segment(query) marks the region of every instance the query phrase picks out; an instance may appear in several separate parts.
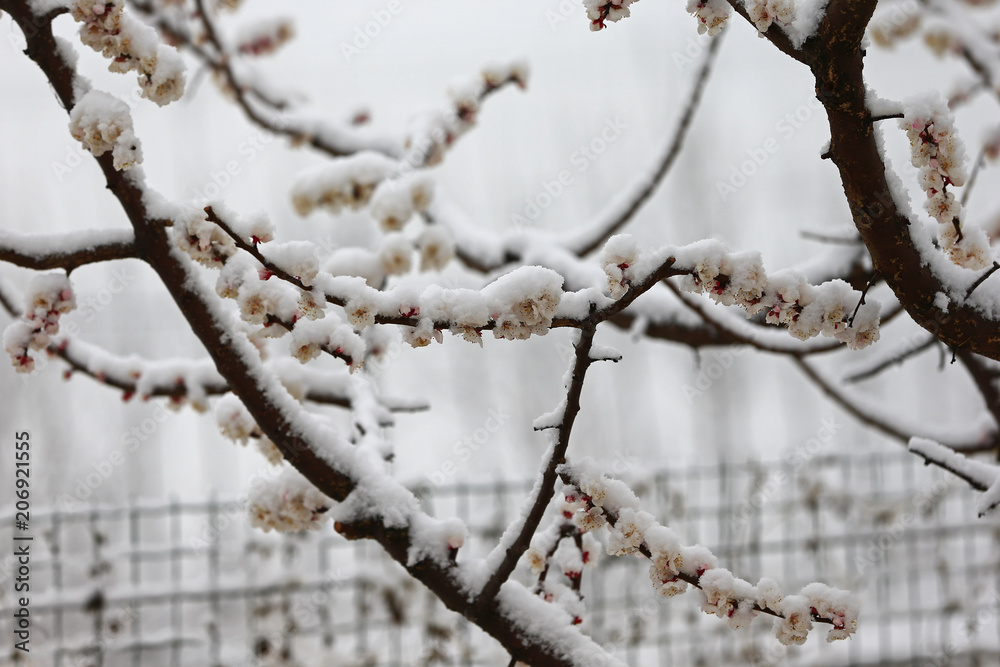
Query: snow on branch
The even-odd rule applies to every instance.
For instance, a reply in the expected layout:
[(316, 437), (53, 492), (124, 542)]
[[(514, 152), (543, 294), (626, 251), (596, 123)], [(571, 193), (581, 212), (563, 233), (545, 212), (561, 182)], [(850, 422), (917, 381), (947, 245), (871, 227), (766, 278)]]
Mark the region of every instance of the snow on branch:
[(962, 223), (960, 219), (962, 206), (948, 186), (960, 187), (966, 184), (967, 176), (966, 158), (964, 146), (954, 126), (954, 120), (945, 102), (939, 93), (909, 100), (904, 103), (904, 116), (899, 126), (906, 131), (911, 146), (913, 166), (919, 168), (919, 184), (928, 197), (923, 206), (939, 224), (938, 239), (942, 248), (955, 264), (974, 270), (986, 269), (993, 261), (988, 236), (981, 228)]
[(977, 503), (976, 509), (979, 516), (983, 516), (995, 509), (1000, 503), (1000, 468), (996, 465), (974, 460), (952, 449), (932, 440), (913, 437), (909, 442), (909, 450), (924, 459), (927, 465), (933, 464), (954, 474), (968, 483), (972, 488), (984, 492)]
[[(689, 585), (702, 590), (702, 611), (725, 619), (731, 628), (745, 627), (761, 613), (775, 617), (775, 633), (781, 644), (803, 644), (814, 622), (833, 625), (827, 634), (827, 641), (846, 639), (857, 630), (858, 605), (849, 593), (820, 583), (808, 584), (796, 595), (782, 595), (776, 582), (764, 578), (755, 586), (717, 565), (717, 558), (702, 545), (683, 546), (679, 537), (673, 530), (658, 523), (652, 515), (639, 509), (639, 500), (623, 481), (608, 478), (591, 458), (559, 466), (558, 473), (568, 488), (564, 494), (563, 516), (568, 516), (581, 533), (608, 528), (607, 554), (620, 556), (640, 554), (651, 561), (649, 575), (655, 590), (668, 598), (686, 591)], [(536, 549), (530, 559), (535, 564), (544, 557)]]
[(558, 467), (565, 462), (571, 433), (580, 408), (580, 400), (587, 371), (595, 360), (591, 355), (596, 325), (582, 329), (574, 345), (574, 360), (565, 380), (566, 394), (552, 412), (541, 418), (546, 428), (555, 429), (555, 434), (543, 460), (543, 464), (519, 527), (516, 521), (506, 530), (499, 543), (487, 559), (491, 572), (488, 579), (477, 596), (477, 604), (482, 605), (489, 603), (496, 597), (503, 583), (508, 580), (519, 560), (528, 547), (554, 494)]
[(680, 153), (700, 103), (721, 43), (721, 39), (712, 41), (695, 76), (694, 83), (676, 127), (671, 133), (655, 163), (654, 168), (642, 174), (591, 221), (584, 224), (582, 231), (573, 233), (558, 242), (579, 256), (587, 255), (595, 250), (612, 235), (617, 232), (632, 219), (655, 192), (670, 171)]
[(0, 233), (0, 261), (39, 271), (60, 268), (70, 272), (81, 265), (137, 257), (137, 251), (134, 245), (134, 233), (130, 230), (89, 230), (56, 234), (25, 235), (9, 232)]
[[(793, 357), (793, 361), (806, 376), (826, 395), (861, 422), (898, 441), (905, 443), (916, 437), (910, 424), (891, 415), (884, 406), (876, 406), (862, 400), (853, 394), (838, 388), (812, 365), (802, 358)], [(968, 452), (995, 449), (998, 435), (998, 425), (989, 417), (984, 414), (985, 419), (963, 425), (921, 426), (922, 436), (952, 443), (948, 447)]]
[(175, 49), (160, 43), (154, 30), (124, 11), (124, 0), (71, 0), (70, 11), (75, 20), (83, 24), (80, 29), (80, 36), (83, 43), (111, 60), (110, 71), (122, 73), (136, 70), (142, 96), (162, 106), (179, 99), (184, 94), (185, 68), (182, 59)]
[[(784, 324), (792, 336), (803, 341), (821, 334), (842, 342), (852, 349), (861, 349), (878, 340), (879, 306), (877, 302), (866, 302), (860, 293), (841, 280), (833, 280), (814, 287), (803, 276), (793, 271), (779, 271), (769, 276), (765, 273), (759, 252), (729, 253), (719, 242), (709, 240), (696, 243), (676, 251), (675, 268), (687, 268), (687, 274), (679, 286), (684, 291), (707, 293), (713, 300), (724, 305), (738, 305), (745, 309), (748, 317), (765, 312), (768, 324)], [(609, 270), (609, 280), (613, 283), (617, 274), (612, 266)]]

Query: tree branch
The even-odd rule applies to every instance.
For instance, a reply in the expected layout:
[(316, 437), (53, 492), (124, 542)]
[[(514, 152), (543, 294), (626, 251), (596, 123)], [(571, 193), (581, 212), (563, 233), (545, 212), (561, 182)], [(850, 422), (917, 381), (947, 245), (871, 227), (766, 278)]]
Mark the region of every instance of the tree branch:
[(630, 189), (625, 206), (617, 201), (610, 206), (610, 211), (601, 213), (583, 232), (561, 242), (572, 252), (579, 256), (590, 254), (632, 219), (658, 188), (675, 163), (680, 153), (700, 102), (718, 52), (721, 42), (724, 32), (712, 39), (707, 52), (695, 77), (695, 82), (679, 121), (655, 170), (650, 174), (646, 175)]
[(129, 230), (93, 230), (49, 235), (24, 235), (8, 232), (0, 233), (0, 260), (22, 267), (40, 271), (61, 268), (70, 273), (77, 267), (88, 264), (137, 257), (133, 233)]
[(556, 468), (566, 462), (566, 454), (572, 429), (580, 409), (580, 400), (587, 371), (594, 360), (590, 357), (596, 325), (583, 327), (578, 341), (575, 345), (575, 358), (565, 399), (561, 407), (562, 413), (558, 423), (551, 426), (558, 431), (541, 474), (537, 482), (531, 508), (525, 517), (517, 535), (510, 544), (504, 547), (502, 541), (493, 554), (502, 549), (504, 554), (476, 598), (476, 606), (482, 609), (496, 598), (502, 584), (509, 579), (518, 561), (530, 545), (531, 538), (535, 533), (544, 513), (554, 494), (557, 477)]

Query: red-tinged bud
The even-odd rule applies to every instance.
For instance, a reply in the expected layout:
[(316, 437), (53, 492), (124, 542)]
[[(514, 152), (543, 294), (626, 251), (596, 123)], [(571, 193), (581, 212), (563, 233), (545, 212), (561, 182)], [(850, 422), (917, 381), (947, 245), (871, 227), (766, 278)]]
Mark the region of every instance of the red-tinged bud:
[(260, 280), (265, 281), (274, 275), (273, 272), (265, 268), (258, 271), (258, 275)]
[(134, 396), (134, 391), (125, 391), (122, 395), (122, 400), (123, 402), (127, 402), (131, 400)]
[(582, 623), (583, 619), (582, 618), (577, 616), (578, 617), (574, 617), (573, 622), (574, 625), (578, 625)]
[(68, 380), (71, 378), (72, 374), (72, 369), (68, 369), (63, 372), (63, 378), (64, 380)]

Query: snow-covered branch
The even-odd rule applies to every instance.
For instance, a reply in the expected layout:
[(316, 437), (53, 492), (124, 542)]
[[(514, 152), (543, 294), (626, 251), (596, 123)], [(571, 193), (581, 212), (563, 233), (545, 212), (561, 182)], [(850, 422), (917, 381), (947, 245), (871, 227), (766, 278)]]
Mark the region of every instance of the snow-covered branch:
[(702, 611), (726, 619), (731, 628), (747, 626), (760, 613), (775, 617), (775, 634), (783, 644), (803, 644), (814, 622), (827, 623), (834, 627), (827, 633), (827, 641), (849, 638), (857, 629), (858, 606), (849, 593), (818, 583), (808, 584), (798, 595), (782, 595), (776, 582), (764, 578), (755, 586), (718, 567), (716, 557), (702, 545), (683, 546), (678, 535), (668, 527), (660, 525), (652, 515), (639, 509), (640, 501), (623, 482), (606, 477), (592, 459), (585, 459), (576, 463), (560, 466), (559, 473), (567, 488), (564, 511), (582, 533), (608, 527), (607, 552), (619, 556), (640, 554), (650, 560), (650, 579), (658, 594), (670, 597), (684, 592), (689, 585), (702, 590)]
[(575, 354), (573, 364), (566, 377), (566, 395), (552, 411), (535, 421), (535, 430), (551, 429), (555, 431), (531, 496), (529, 509), (521, 521), (509, 527), (491, 556), (487, 560), (492, 570), (488, 580), (477, 597), (477, 604), (487, 604), (495, 598), (504, 582), (508, 580), (519, 560), (528, 547), (554, 494), (558, 467), (565, 463), (572, 429), (580, 409), (580, 400), (587, 371), (595, 360), (592, 353), (596, 325), (581, 330), (574, 346)]
[(39, 271), (61, 268), (69, 272), (82, 265), (137, 257), (137, 252), (134, 243), (134, 235), (131, 230), (94, 230), (59, 234), (23, 235), (5, 231), (0, 237), (0, 261)]

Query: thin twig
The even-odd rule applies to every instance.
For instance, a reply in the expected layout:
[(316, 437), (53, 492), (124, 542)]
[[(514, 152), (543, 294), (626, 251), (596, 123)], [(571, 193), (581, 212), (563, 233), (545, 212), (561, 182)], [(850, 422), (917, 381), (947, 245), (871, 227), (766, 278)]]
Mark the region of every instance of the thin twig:
[(992, 267), (985, 271), (968, 289), (965, 298), (967, 299), (972, 295), (973, 291), (977, 288), (987, 279), (1000, 268), (1000, 263), (994, 260)]
[(900, 365), (908, 359), (930, 348), (939, 342), (934, 335), (929, 335), (924, 341), (886, 360), (867, 370), (859, 372), (845, 378), (844, 382), (850, 384), (860, 382), (876, 376), (885, 370), (895, 365)]
[(671, 169), (680, 153), (700, 102), (718, 52), (722, 38), (727, 31), (712, 39), (707, 52), (695, 77), (695, 83), (671, 140), (656, 169), (643, 188), (622, 212), (607, 225), (586, 231), (583, 239), (570, 248), (577, 256), (584, 256), (594, 251), (612, 235), (631, 220), (657, 189)]
[(985, 159), (986, 147), (981, 147), (976, 159), (973, 164), (972, 170), (965, 184), (960, 202), (962, 208), (965, 208), (978, 176), (981, 169), (985, 163)]
[(846, 237), (841, 237), (826, 235), (820, 233), (808, 231), (801, 231), (800, 236), (805, 239), (817, 241), (825, 243), (849, 245), (861, 245), (862, 243), (860, 236)]
[[(857, 420), (890, 437), (905, 445), (913, 437), (918, 434), (906, 433), (884, 421), (872, 413), (862, 408), (854, 401), (849, 399), (822, 376), (806, 360), (792, 356), (792, 360), (800, 369), (820, 390)], [(946, 445), (958, 451), (968, 452), (983, 451), (990, 451), (996, 448), (994, 444), (986, 445), (978, 441), (973, 442)], [(995, 432), (989, 440), (994, 440), (996, 436)]]
[(516, 537), (506, 549), (505, 555), (476, 597), (475, 607), (482, 609), (493, 602), (502, 585), (512, 574), (518, 561), (527, 549), (549, 503), (553, 497), (558, 476), (556, 472), (557, 467), (566, 462), (566, 455), (573, 426), (580, 407), (580, 400), (587, 371), (594, 361), (590, 355), (596, 328), (596, 324), (582, 328), (576, 345), (571, 379), (568, 386), (563, 410), (549, 458), (545, 463), (538, 483), (532, 505)]
[(858, 303), (851, 316), (848, 321), (848, 327), (853, 327), (853, 323), (860, 308), (860, 307), (866, 303), (865, 299), (867, 294), (870, 289), (878, 279), (878, 275), (877, 271), (872, 273), (868, 282), (862, 292)]

